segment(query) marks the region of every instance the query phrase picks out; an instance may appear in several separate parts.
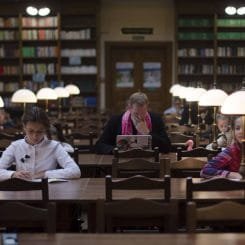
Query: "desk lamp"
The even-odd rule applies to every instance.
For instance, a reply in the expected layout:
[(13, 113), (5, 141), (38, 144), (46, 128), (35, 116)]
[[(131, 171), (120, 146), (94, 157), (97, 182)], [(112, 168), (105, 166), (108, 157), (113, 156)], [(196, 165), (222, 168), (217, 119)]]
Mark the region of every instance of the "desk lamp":
[(73, 95), (77, 95), (80, 94), (80, 90), (79, 87), (73, 84), (69, 84), (65, 86), (65, 89), (69, 92), (70, 96), (70, 109), (71, 113), (73, 111), (72, 106), (72, 97)]
[(213, 143), (216, 143), (216, 112), (218, 107), (222, 106), (222, 105), (224, 101), (227, 97), (228, 96), (227, 93), (220, 89), (216, 89), (215, 85), (214, 83), (214, 88), (211, 89), (204, 93), (201, 97), (198, 103), (200, 107), (201, 106), (205, 106), (209, 107), (209, 106), (213, 107), (213, 133)]
[(62, 98), (68, 98), (70, 95), (68, 91), (63, 87), (57, 87), (55, 88), (54, 89), (55, 93), (56, 92), (59, 102), (59, 118), (61, 118), (62, 114)]
[[(197, 87), (199, 88), (196, 88), (191, 92), (187, 95), (186, 100), (186, 101), (190, 103), (192, 102), (197, 103), (197, 125), (196, 136), (197, 136), (196, 143), (197, 148), (199, 146), (199, 142), (200, 126), (199, 120), (200, 118), (199, 105), (198, 103), (200, 99), (200, 98), (207, 90), (203, 88)], [(190, 111), (189, 115), (191, 113)], [(189, 116), (190, 118), (190, 115)]]
[(242, 158), (240, 168), (240, 172), (243, 176), (244, 178), (245, 174), (245, 105), (245, 80), (243, 80), (242, 86), (241, 90), (234, 92), (226, 98), (221, 108), (221, 112), (224, 114), (235, 115), (237, 115), (242, 117), (243, 137), (242, 142)]
[(20, 89), (18, 90), (12, 95), (11, 102), (16, 103), (23, 103), (23, 106), (25, 112), (26, 107), (26, 103), (35, 103), (37, 102), (37, 98), (36, 96), (31, 90), (27, 89)]
[(57, 100), (58, 98), (56, 93), (53, 89), (48, 87), (43, 87), (45, 88), (41, 88), (37, 93), (37, 99), (40, 100), (45, 100), (45, 104), (46, 112), (48, 112), (48, 101), (51, 100)]

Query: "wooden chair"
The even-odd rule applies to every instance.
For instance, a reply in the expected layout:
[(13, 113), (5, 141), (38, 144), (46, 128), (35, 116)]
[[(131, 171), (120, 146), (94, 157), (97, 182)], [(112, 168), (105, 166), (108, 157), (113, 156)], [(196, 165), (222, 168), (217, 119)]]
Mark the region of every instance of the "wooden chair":
[(47, 233), (54, 233), (56, 230), (56, 207), (55, 203), (47, 202), (49, 201), (48, 188), (48, 180), (44, 179), (40, 182), (34, 182), (17, 179), (13, 178), (0, 182), (0, 191), (41, 191), (40, 207), (30, 205), (21, 201), (3, 201), (0, 205), (0, 224), (5, 227), (11, 228), (36, 227), (43, 227)]
[(192, 233), (197, 231), (196, 229), (198, 223), (211, 225), (209, 224), (216, 224), (216, 225), (221, 223), (223, 227), (223, 225), (242, 224), (243, 226), (243, 231), (245, 227), (245, 204), (241, 204), (236, 202), (230, 201), (221, 201), (220, 203), (204, 207), (197, 208), (197, 206), (195, 202), (188, 202), (187, 205), (186, 218), (187, 216), (187, 232), (188, 232)]
[(200, 172), (203, 167), (206, 163), (206, 161), (198, 159), (199, 158), (186, 158), (179, 161), (171, 162), (169, 158), (164, 158), (160, 160), (164, 161), (163, 162), (165, 174), (169, 175), (172, 177), (182, 177), (180, 178), (186, 177), (190, 177), (188, 176), (195, 177), (200, 177)]
[(141, 158), (134, 158), (127, 161), (119, 162), (118, 161), (115, 157), (112, 161), (112, 177), (115, 178), (125, 178), (135, 175), (142, 175), (153, 178), (163, 178), (165, 173), (164, 164), (162, 160), (161, 161), (161, 158), (159, 162), (155, 162), (151, 161)]
[(106, 202), (103, 200), (98, 200), (97, 205), (97, 232), (114, 232), (117, 227), (124, 230), (130, 230), (130, 233), (139, 231), (142, 233), (140, 229), (144, 228), (143, 232), (150, 232), (149, 227), (158, 227), (159, 231), (170, 232), (177, 232), (177, 215), (178, 211), (176, 202), (160, 202), (138, 198), (134, 198), (132, 199), (124, 200), (120, 201)]
[(71, 132), (70, 134), (66, 135), (66, 137), (70, 143), (71, 143), (74, 148), (78, 148), (81, 154), (82, 153), (89, 153), (93, 152), (94, 142), (97, 137), (93, 132), (86, 133), (86, 134), (78, 132)]
[(238, 181), (232, 180), (225, 178), (213, 178), (196, 183), (193, 183), (193, 181), (192, 177), (188, 177), (187, 179), (186, 196), (187, 201), (192, 201), (193, 199), (193, 193), (203, 191), (201, 192), (208, 191), (226, 191), (241, 190), (245, 190), (245, 181)]
[(195, 143), (195, 135), (191, 136), (192, 135), (187, 135), (177, 132), (169, 132), (168, 134), (170, 139), (172, 148), (171, 150), (172, 152), (176, 152), (178, 147), (182, 147), (180, 148), (185, 149), (186, 147), (186, 142), (189, 140), (193, 140)]
[(212, 158), (214, 156), (218, 154), (221, 150), (222, 149), (214, 150), (209, 150), (203, 147), (200, 147), (194, 148), (191, 150), (189, 151), (181, 149), (183, 148), (178, 147), (177, 150), (177, 159), (178, 161), (182, 159), (184, 157), (204, 157), (208, 159), (208, 160)]
[(154, 158), (154, 159), (155, 162), (159, 162), (159, 149), (160, 148), (156, 147), (152, 150), (148, 150), (138, 149), (132, 149), (125, 151), (119, 151), (119, 149), (118, 148), (114, 148), (113, 152), (114, 158), (115, 160), (113, 161), (118, 161), (122, 158)]
[(164, 193), (163, 200), (168, 201), (170, 200), (171, 191), (170, 188), (170, 176), (166, 175), (165, 174), (164, 179), (160, 179), (156, 180), (157, 179), (151, 179), (144, 176), (139, 176), (141, 175), (131, 177), (129, 178), (119, 180), (114, 179), (109, 175), (105, 176), (106, 182), (106, 200), (110, 202), (113, 198), (113, 191), (116, 190), (134, 190), (155, 189), (159, 189), (164, 191)]

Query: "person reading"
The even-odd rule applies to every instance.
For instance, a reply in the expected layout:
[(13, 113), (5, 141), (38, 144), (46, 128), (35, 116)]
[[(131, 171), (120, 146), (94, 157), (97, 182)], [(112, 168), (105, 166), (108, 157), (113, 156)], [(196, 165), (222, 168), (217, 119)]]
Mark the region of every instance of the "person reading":
[(99, 139), (96, 143), (95, 148), (95, 152), (98, 154), (113, 154), (113, 148), (116, 147), (116, 141), (117, 135), (152, 135), (152, 148), (159, 147), (159, 151), (164, 153), (168, 153), (171, 147), (171, 143), (167, 134), (165, 130), (165, 126), (161, 116), (152, 112), (148, 112), (148, 107), (149, 103), (148, 98), (146, 94), (141, 92), (137, 92), (132, 94), (129, 98), (126, 111), (119, 115), (115, 115), (110, 119), (105, 127), (103, 132)]

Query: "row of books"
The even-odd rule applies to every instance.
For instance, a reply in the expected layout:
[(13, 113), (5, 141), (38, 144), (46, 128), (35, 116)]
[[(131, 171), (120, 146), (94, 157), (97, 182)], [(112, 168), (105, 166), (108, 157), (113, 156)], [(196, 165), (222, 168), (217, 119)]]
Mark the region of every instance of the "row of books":
[(83, 65), (85, 66), (61, 66), (61, 74), (97, 74), (97, 67), (93, 65), (87, 66)]
[(23, 30), (22, 33), (22, 39), (25, 40), (57, 40), (58, 38), (58, 30), (49, 30), (41, 29), (39, 30)]
[(213, 57), (214, 55), (214, 49), (212, 48), (180, 48), (182, 49), (178, 49), (178, 56), (181, 57)]
[(0, 17), (0, 27), (3, 28), (7, 28), (18, 27), (18, 18), (14, 17)]
[(19, 89), (19, 83), (17, 82), (6, 82), (0, 81), (0, 92), (13, 92)]
[(218, 46), (217, 51), (218, 56), (223, 57), (237, 57), (235, 56), (241, 57), (245, 57), (245, 47), (219, 47)]
[(19, 52), (18, 45), (12, 44), (3, 44), (5, 45), (0, 45), (0, 57), (3, 58), (18, 58), (19, 56)]
[(84, 29), (76, 31), (61, 31), (61, 39), (66, 40), (77, 40), (75, 39), (81, 40), (79, 39), (83, 40), (87, 40), (91, 39), (91, 31), (88, 27), (87, 29)]
[(220, 27), (245, 27), (245, 19), (217, 19), (217, 26)]
[(22, 49), (22, 53), (23, 57), (57, 57), (58, 53), (58, 47), (54, 46), (39, 46), (37, 47), (23, 47)]
[(25, 27), (57, 27), (58, 25), (58, 18), (56, 17), (48, 17), (42, 18), (44, 17), (39, 18), (35, 17), (23, 17), (22, 20), (22, 26)]
[(95, 57), (96, 55), (96, 49), (92, 48), (90, 49), (62, 49), (61, 52), (61, 56), (64, 57), (80, 56), (83, 57)]
[(214, 34), (211, 32), (179, 32), (178, 35), (178, 39), (181, 40), (213, 40), (214, 38)]
[(191, 74), (204, 74), (208, 75), (213, 73), (213, 65), (201, 64), (196, 65), (192, 64), (187, 64), (183, 65), (179, 65), (178, 68), (178, 74), (182, 74), (186, 75)]
[(241, 75), (245, 75), (245, 65), (243, 64), (221, 64), (223, 65), (218, 65), (217, 69), (217, 73), (220, 74), (234, 75), (238, 74)]
[(14, 75), (19, 74), (20, 70), (19, 66), (7, 65), (0, 65), (0, 75)]
[[(213, 19), (203, 18), (179, 18), (178, 22), (178, 26), (181, 27), (211, 27), (215, 24), (214, 23)], [(245, 20), (241, 18), (242, 19), (236, 19), (228, 18), (230, 19), (224, 18), (218, 18), (217, 21), (217, 26), (220, 27), (245, 27)]]
[(229, 40), (233, 39), (240, 40), (245, 40), (245, 32), (218, 32), (217, 35), (217, 39), (220, 40), (226, 39)]
[(47, 64), (43, 64), (39, 63), (41, 64), (23, 64), (23, 73), (25, 74), (29, 74), (31, 75), (37, 73), (47, 74), (51, 75), (55, 74), (56, 70), (56, 64), (52, 63)]
[(0, 31), (0, 40), (8, 41), (9, 40), (14, 40), (18, 39), (18, 31)]
[(180, 18), (178, 21), (178, 26), (181, 27), (209, 27), (213, 26), (213, 21), (212, 19), (202, 18)]

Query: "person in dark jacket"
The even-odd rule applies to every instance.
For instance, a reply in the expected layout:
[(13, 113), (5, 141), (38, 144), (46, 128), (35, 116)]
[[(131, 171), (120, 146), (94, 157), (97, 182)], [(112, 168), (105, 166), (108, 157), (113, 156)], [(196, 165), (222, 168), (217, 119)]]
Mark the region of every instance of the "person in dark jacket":
[(96, 154), (113, 154), (113, 148), (116, 147), (116, 139), (117, 135), (135, 135), (139, 134), (144, 135), (152, 135), (152, 148), (159, 147), (159, 151), (163, 153), (168, 153), (171, 147), (171, 143), (167, 134), (165, 130), (165, 126), (161, 116), (152, 112), (148, 112), (148, 106), (149, 102), (147, 97), (145, 93), (140, 92), (136, 92), (131, 95), (128, 101), (128, 105), (127, 110), (123, 113), (119, 115), (112, 116), (105, 127), (100, 139), (96, 142), (95, 149)]

